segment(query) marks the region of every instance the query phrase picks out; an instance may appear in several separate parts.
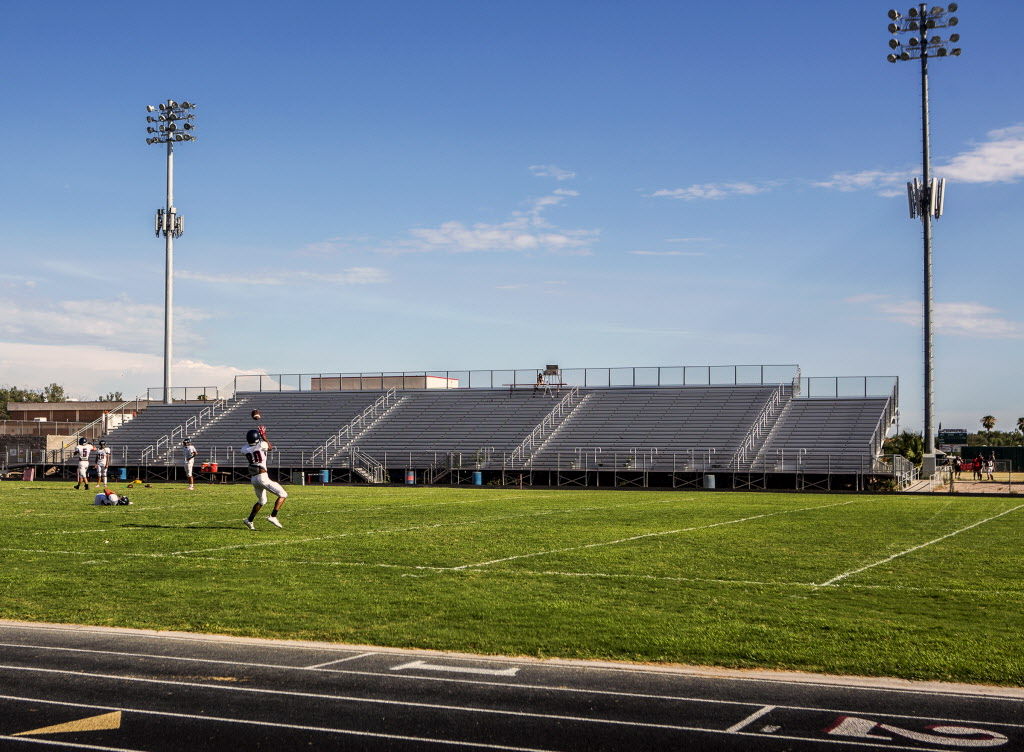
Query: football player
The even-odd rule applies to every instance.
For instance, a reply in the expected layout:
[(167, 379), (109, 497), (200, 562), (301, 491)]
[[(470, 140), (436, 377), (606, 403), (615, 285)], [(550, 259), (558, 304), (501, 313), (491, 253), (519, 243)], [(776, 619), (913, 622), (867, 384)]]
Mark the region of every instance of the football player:
[(84, 489), (89, 490), (88, 479), (88, 471), (90, 454), (94, 448), (92, 444), (88, 443), (86, 438), (82, 437), (78, 439), (78, 445), (74, 448), (73, 457), (78, 459), (77, 472), (77, 480), (74, 488), (78, 489), (84, 484)]
[(273, 448), (269, 441), (264, 440), (259, 429), (250, 429), (246, 434), (247, 445), (240, 450), (248, 459), (252, 485), (257, 499), (248, 518), (242, 521), (249, 530), (255, 530), (254, 521), (259, 511), (267, 502), (267, 490), (277, 497), (273, 509), (267, 519), (271, 524), (279, 528), (283, 527), (277, 516), (279, 511), (288, 495), (280, 485), (269, 478), (267, 464), (267, 454)]
[(182, 442), (182, 450), (184, 467), (189, 486), (189, 490), (194, 490), (193, 466), (195, 459), (198, 454), (198, 450), (193, 446), (190, 438), (185, 438)]
[(103, 486), (107, 484), (108, 469), (112, 452), (104, 440), (100, 440), (97, 445), (94, 458), (97, 477), (97, 483)]

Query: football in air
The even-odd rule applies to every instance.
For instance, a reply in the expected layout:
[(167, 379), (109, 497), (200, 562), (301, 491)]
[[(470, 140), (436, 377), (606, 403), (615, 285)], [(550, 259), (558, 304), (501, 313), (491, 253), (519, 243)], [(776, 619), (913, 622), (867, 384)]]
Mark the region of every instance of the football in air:
[(262, 416), (261, 415), (260, 411), (258, 409), (254, 409), (253, 411), (252, 409), (251, 415), (252, 419), (256, 420), (260, 420)]

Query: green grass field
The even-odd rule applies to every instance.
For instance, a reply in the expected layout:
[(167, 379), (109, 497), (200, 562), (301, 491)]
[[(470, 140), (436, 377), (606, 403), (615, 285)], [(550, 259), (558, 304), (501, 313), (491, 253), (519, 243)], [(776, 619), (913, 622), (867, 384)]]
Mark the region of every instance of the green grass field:
[(241, 526), (254, 498), (248, 485), (202, 486), (190, 493), (180, 484), (133, 490), (131, 507), (91, 507), (93, 492), (75, 491), (69, 484), (4, 482), (0, 556), (0, 616), (11, 619), (153, 628), (504, 654), (776, 668), (1014, 685), (1024, 685), (1024, 557), (1024, 503), (1015, 499), (658, 491), (325, 487), (288, 487), (292, 495), (281, 513), (285, 530), (274, 529), (260, 515), (255, 533)]

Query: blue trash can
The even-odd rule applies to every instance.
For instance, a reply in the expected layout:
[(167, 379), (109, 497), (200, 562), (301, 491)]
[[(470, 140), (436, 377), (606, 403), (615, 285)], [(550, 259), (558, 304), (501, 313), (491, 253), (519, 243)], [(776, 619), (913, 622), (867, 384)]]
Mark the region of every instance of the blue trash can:
[(405, 483), (408, 485), (412, 485), (416, 484), (416, 470), (407, 470), (405, 477)]
[(716, 489), (716, 479), (715, 475), (711, 474), (706, 474), (703, 479), (703, 487), (706, 489)]
[(127, 468), (122, 467), (117, 470), (118, 475), (117, 476), (119, 480), (123, 481), (127, 481)]
[(478, 471), (474, 471), (472, 475), (472, 480), (473, 484), (478, 486), (482, 485), (482, 472)]
[(323, 469), (321, 472), (322, 483), (325, 485), (330, 483), (330, 469)]

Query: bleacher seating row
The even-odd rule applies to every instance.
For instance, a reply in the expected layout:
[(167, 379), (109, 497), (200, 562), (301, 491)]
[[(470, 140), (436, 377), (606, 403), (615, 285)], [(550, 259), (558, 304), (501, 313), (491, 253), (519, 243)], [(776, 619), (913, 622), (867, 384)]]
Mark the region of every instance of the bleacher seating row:
[[(766, 472), (855, 468), (869, 464), (878, 448), (872, 445), (880, 419), (886, 414), (887, 400), (870, 398), (795, 399), (790, 386), (734, 385), (730, 386), (610, 387), (579, 389), (579, 401), (521, 454), (519, 467), (540, 470), (632, 468), (655, 471), (726, 469)], [(560, 397), (532, 390), (480, 389), (422, 390), (400, 390), (392, 407), (326, 452), (324, 445), (379, 398), (382, 391), (244, 392), (236, 395), (189, 435), (199, 452), (198, 460), (230, 467), (246, 464), (239, 451), (247, 431), (255, 426), (249, 411), (258, 407), (276, 449), (271, 462), (279, 468), (346, 467), (348, 448), (355, 448), (390, 469), (420, 469), (453, 466), (498, 469), (508, 466), (514, 451), (551, 412)], [(154, 405), (105, 437), (119, 464), (168, 464), (180, 461), (181, 429), (173, 441), (157, 442), (198, 414), (204, 405)], [(751, 451), (739, 454), (740, 445), (751, 438), (753, 426), (760, 426)]]

